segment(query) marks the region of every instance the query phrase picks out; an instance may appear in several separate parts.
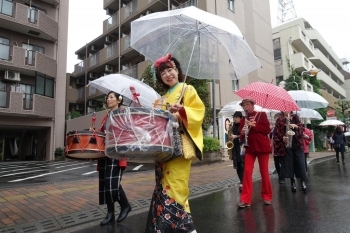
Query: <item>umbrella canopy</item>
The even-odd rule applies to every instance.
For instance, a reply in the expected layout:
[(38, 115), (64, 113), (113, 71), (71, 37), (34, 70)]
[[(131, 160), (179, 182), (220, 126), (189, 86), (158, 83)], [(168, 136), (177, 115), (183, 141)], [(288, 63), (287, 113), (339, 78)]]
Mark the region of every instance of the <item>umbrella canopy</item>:
[[(123, 74), (110, 74), (97, 79), (90, 82), (88, 85), (94, 87), (102, 92), (107, 94), (108, 92), (113, 91), (118, 93), (129, 99), (134, 101), (138, 100), (142, 106), (152, 107), (155, 101), (160, 98), (160, 95), (152, 88), (146, 84), (140, 81), (139, 80)], [(133, 87), (135, 91), (132, 92)]]
[[(231, 116), (237, 111), (243, 112), (244, 111), (241, 105), (239, 104), (243, 101), (239, 100), (241, 101), (234, 101), (227, 104), (222, 108), (218, 114), (218, 116)], [(254, 105), (254, 110), (256, 111), (260, 111), (269, 112), (271, 111), (270, 109), (262, 108), (262, 107), (258, 105)]]
[(302, 108), (299, 109), (301, 110), (296, 112), (299, 117), (302, 118), (307, 118), (313, 120), (322, 120), (323, 118), (318, 112), (312, 109)]
[(332, 126), (342, 125), (346, 124), (338, 120), (327, 120), (322, 122), (318, 125), (321, 126)]
[(344, 135), (346, 136), (350, 136), (350, 132), (345, 132)]
[(296, 102), (299, 107), (302, 108), (307, 108), (311, 109), (324, 108), (328, 106), (328, 101), (323, 98), (323, 97), (316, 93), (302, 90), (294, 90), (292, 91), (288, 91), (288, 92)]
[(289, 111), (300, 110), (296, 103), (288, 93), (285, 89), (269, 83), (258, 82), (254, 82), (241, 89), (236, 92), (237, 95), (243, 98), (249, 97), (255, 100), (257, 104), (263, 107), (263, 108), (272, 109), (280, 111)]
[(142, 17), (136, 20), (131, 23), (131, 46), (153, 62), (170, 52), (179, 61), (185, 74), (191, 77), (201, 79), (212, 79), (216, 77), (230, 79), (238, 79), (261, 66), (259, 62), (250, 48), (237, 26), (230, 20), (199, 9), (193, 6), (175, 10), (153, 13)]

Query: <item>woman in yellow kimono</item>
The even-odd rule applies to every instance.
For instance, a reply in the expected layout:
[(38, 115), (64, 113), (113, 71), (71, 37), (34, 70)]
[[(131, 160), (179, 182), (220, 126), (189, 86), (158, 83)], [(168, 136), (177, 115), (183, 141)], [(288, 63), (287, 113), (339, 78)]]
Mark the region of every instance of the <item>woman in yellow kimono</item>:
[[(190, 210), (188, 201), (189, 193), (189, 180), (191, 164), (192, 160), (180, 157), (163, 163), (157, 162), (155, 166), (156, 184), (152, 199), (145, 233), (169, 233), (171, 232), (196, 233)], [(182, 83), (184, 77), (179, 62), (169, 54), (164, 57), (158, 59), (154, 65), (157, 80), (167, 89), (167, 92), (158, 103), (165, 110), (169, 110), (189, 134), (194, 143), (196, 157), (201, 160), (203, 147), (203, 135), (201, 126), (204, 117), (205, 109), (204, 105), (193, 86)], [(179, 101), (183, 85), (185, 85), (185, 91), (182, 100)]]

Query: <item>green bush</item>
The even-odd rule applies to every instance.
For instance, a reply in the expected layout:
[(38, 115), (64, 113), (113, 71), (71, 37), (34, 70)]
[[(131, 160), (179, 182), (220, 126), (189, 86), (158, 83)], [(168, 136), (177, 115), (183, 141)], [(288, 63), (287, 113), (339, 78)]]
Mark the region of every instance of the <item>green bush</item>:
[(203, 141), (204, 146), (203, 151), (203, 152), (214, 151), (220, 150), (220, 141), (217, 139), (212, 137), (204, 136)]
[(55, 149), (54, 156), (57, 157), (65, 155), (64, 154), (64, 150), (60, 147), (59, 147)]

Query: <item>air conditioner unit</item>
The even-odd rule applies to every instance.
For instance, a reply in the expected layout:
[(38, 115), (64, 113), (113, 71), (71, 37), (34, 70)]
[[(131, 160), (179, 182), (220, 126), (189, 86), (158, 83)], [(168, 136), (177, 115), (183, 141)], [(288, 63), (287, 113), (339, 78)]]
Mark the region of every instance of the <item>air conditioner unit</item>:
[(77, 79), (76, 82), (76, 84), (84, 85), (85, 83), (83, 79)]
[(106, 36), (105, 41), (106, 44), (110, 44), (113, 43), (113, 37), (109, 36)]
[(111, 65), (105, 65), (105, 72), (113, 72), (113, 66)]
[(85, 55), (81, 54), (78, 54), (77, 59), (82, 60), (84, 60), (85, 59)]
[(90, 72), (89, 74), (89, 78), (92, 79), (98, 78), (97, 77), (96, 73)]
[(98, 46), (96, 45), (91, 45), (91, 51), (98, 51)]
[(76, 110), (83, 110), (83, 105), (79, 104), (76, 105)]
[(20, 78), (20, 72), (16, 71), (8, 70), (5, 71), (5, 75), (4, 79), (6, 80), (13, 81), (18, 81), (22, 80)]
[(88, 106), (95, 107), (97, 105), (97, 101), (95, 100), (89, 100), (88, 102)]

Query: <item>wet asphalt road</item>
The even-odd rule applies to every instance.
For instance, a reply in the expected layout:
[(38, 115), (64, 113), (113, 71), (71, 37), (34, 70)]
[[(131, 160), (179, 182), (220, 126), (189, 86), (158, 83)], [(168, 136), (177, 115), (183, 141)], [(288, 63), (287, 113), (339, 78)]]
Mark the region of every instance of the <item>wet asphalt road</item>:
[[(350, 182), (349, 178), (350, 170), (350, 163), (343, 165), (336, 164), (334, 159), (309, 166), (309, 177), (307, 183), (308, 190), (306, 194), (301, 191), (299, 181), (297, 184), (297, 193), (292, 193), (290, 189), (290, 183), (288, 179), (285, 185), (279, 185), (276, 176), (271, 179), (273, 186), (273, 202), (271, 206), (264, 206), (260, 197), (260, 181), (254, 182), (254, 193), (252, 206), (244, 209), (237, 209), (236, 204), (239, 198), (238, 188), (234, 187), (196, 198), (190, 201), (191, 210), (196, 227), (198, 233), (225, 233), (229, 232), (262, 233), (280, 232), (287, 233), (305, 233), (303, 232), (312, 233), (341, 233), (350, 232), (350, 224), (348, 219), (350, 215)], [(93, 233), (97, 232), (102, 233), (112, 232), (121, 233), (143, 233), (147, 216), (147, 210), (142, 213), (130, 215), (122, 224), (114, 224), (109, 226), (101, 227), (97, 225), (99, 221), (95, 221), (72, 229), (66, 229), (61, 232)], [(349, 162), (349, 156), (345, 157)]]
[[(0, 163), (0, 188), (12, 187), (42, 183), (53, 182), (58, 182), (99, 177), (96, 168), (97, 161), (81, 160), (68, 160), (66, 161), (44, 161), (22, 162), (4, 162)], [(152, 169), (154, 169), (154, 164), (141, 164), (129, 163), (126, 172), (141, 171)]]

